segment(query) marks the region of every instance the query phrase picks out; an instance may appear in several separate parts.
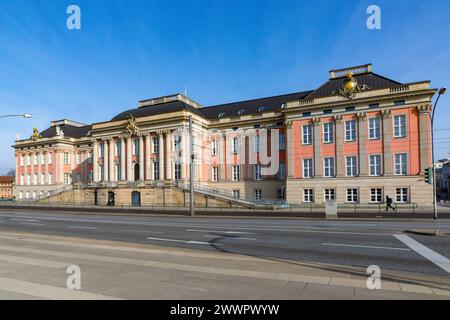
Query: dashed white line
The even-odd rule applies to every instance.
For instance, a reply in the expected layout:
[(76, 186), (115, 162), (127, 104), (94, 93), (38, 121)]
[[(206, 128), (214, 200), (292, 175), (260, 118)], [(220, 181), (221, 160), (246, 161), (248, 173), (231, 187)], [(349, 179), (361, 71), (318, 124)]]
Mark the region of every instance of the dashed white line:
[(74, 229), (82, 229), (93, 230), (97, 230), (97, 227), (91, 227), (75, 226), (70, 226), (67, 228)]
[(31, 223), (25, 222), (24, 222), (20, 224), (27, 225), (39, 226), (43, 226), (46, 224), (33, 223), (29, 222)]
[(323, 246), (327, 246), (344, 247), (364, 248), (368, 249), (372, 249), (391, 250), (410, 251), (412, 250), (408, 248), (386, 247), (376, 246), (355, 245), (347, 244), (326, 243), (322, 243)]
[(234, 234), (241, 234), (252, 235), (255, 233), (245, 232), (233, 231), (229, 231), (211, 230), (204, 230), (190, 229), (186, 229), (186, 231), (191, 232), (195, 232), (212, 233), (217, 233)]
[[(189, 244), (207, 245), (211, 245), (211, 243), (207, 242), (196, 241), (188, 240), (171, 239), (159, 238), (147, 237), (147, 240), (162, 241), (171, 242), (175, 242)], [(216, 245), (222, 245), (220, 244), (213, 244)]]
[[(237, 237), (231, 237), (226, 239), (241, 240), (256, 241), (256, 238)], [(217, 238), (220, 236), (214, 235), (206, 235), (203, 237), (208, 238)]]
[(436, 252), (418, 242), (407, 235), (403, 234), (401, 235), (394, 235), (395, 239), (396, 238), (417, 253), (430, 261), (444, 270), (448, 273), (450, 273), (450, 260)]

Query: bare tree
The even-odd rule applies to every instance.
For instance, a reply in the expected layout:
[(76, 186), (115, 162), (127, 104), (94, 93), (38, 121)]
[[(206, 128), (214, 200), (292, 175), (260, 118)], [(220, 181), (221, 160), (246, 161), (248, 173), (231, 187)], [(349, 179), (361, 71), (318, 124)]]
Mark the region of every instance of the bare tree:
[(16, 170), (15, 169), (11, 169), (7, 172), (6, 176), (15, 176), (16, 172)]

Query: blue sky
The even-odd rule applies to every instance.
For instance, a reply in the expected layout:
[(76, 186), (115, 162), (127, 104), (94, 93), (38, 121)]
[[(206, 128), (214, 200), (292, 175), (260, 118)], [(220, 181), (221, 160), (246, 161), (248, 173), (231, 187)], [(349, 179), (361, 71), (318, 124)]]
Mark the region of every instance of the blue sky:
[[(205, 105), (215, 104), (312, 89), (326, 81), (329, 69), (372, 63), (376, 72), (401, 82), (431, 80), (434, 87), (449, 86), (450, 54), (449, 28), (450, 14), (450, 0), (347, 1), (321, 0), (308, 1), (200, 0), (54, 0), (0, 0), (0, 114), (31, 112), (38, 116), (34, 119), (0, 119), (0, 174), (15, 166), (12, 145), (17, 132), (23, 137), (31, 135), (33, 125), (44, 131), (52, 120), (67, 118), (88, 123), (107, 120), (127, 108), (135, 107), (138, 100), (184, 91), (186, 84), (190, 97)], [(66, 8), (72, 4), (79, 5), (82, 13), (82, 30), (69, 31), (66, 26)], [(380, 5), (382, 12), (382, 30), (366, 29), (366, 8), (372, 4)], [(444, 96), (441, 101), (436, 128), (450, 128), (449, 96)], [(439, 158), (447, 157), (450, 151), (450, 130), (437, 131)]]

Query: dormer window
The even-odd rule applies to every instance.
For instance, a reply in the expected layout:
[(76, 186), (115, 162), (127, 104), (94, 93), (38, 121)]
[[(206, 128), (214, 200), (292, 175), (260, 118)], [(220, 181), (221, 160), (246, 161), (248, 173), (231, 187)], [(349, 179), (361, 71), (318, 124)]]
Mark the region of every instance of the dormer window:
[(218, 118), (220, 118), (224, 117), (225, 114), (226, 113), (222, 112), (218, 114)]
[(265, 111), (266, 107), (259, 107), (258, 112), (262, 112)]
[(238, 115), (240, 116), (244, 114), (245, 113), (245, 109), (242, 109), (238, 111)]

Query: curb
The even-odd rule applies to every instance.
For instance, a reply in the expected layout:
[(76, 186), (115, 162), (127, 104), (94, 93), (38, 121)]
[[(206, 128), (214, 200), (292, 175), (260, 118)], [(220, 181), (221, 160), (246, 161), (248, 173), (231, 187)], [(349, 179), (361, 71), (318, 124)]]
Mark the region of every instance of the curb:
[(434, 229), (411, 229), (406, 231), (406, 233), (428, 236), (443, 237), (450, 237), (450, 230), (446, 230)]

